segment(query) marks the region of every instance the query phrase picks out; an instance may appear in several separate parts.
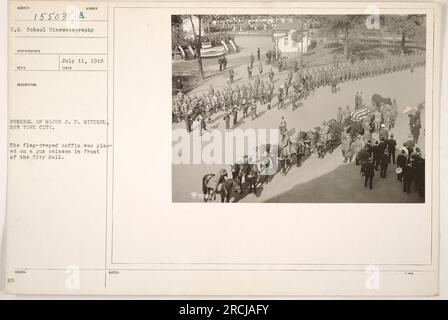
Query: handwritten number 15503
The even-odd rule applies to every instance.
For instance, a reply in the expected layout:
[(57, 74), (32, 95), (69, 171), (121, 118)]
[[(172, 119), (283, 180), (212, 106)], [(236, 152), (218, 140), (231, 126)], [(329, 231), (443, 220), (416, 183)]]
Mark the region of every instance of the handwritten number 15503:
[(34, 16), (34, 20), (37, 21), (65, 21), (67, 18), (67, 13), (65, 12), (60, 13), (52, 12), (48, 13), (44, 12), (39, 14), (37, 12)]

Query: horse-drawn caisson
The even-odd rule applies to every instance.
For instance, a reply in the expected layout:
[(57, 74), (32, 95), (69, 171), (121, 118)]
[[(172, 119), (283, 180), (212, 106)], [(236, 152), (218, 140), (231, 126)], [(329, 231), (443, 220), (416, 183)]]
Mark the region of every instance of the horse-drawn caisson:
[(223, 169), (215, 174), (208, 174), (203, 177), (202, 182), (204, 201), (215, 200), (217, 192), (221, 195), (221, 202), (229, 202), (233, 192), (242, 193), (247, 186), (249, 191), (256, 193), (258, 188), (269, 181), (268, 177), (273, 175), (280, 171), (283, 175), (287, 174), (294, 162), (298, 167), (302, 165), (303, 161), (313, 153), (317, 153), (318, 158), (324, 158), (327, 152), (332, 153), (341, 143), (343, 133), (347, 133), (352, 137), (352, 141), (367, 129), (371, 132), (374, 130), (375, 111), (383, 105), (392, 103), (391, 98), (384, 98), (375, 93), (372, 97), (372, 107), (363, 107), (351, 112), (350, 116), (342, 122), (332, 119), (309, 131), (299, 131), (296, 137), (293, 141), (288, 133), (286, 121), (283, 117), (279, 127), (280, 141), (278, 145), (262, 145), (256, 149), (255, 156), (251, 158), (247, 156), (230, 166), (230, 173)]

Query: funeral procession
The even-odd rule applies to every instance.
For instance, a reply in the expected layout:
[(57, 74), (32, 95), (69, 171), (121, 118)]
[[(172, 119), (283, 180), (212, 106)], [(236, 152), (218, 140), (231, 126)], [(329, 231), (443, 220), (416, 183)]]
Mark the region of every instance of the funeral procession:
[(172, 202), (228, 202), (307, 203), (425, 203), (425, 102), (426, 20), (424, 15), (381, 15), (373, 20), (366, 15), (172, 15), (171, 19), (172, 43)]

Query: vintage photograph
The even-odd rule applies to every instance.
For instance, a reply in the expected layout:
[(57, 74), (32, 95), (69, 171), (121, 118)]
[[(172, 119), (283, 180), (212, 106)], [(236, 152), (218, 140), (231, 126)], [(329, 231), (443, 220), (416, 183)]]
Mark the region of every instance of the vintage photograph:
[(172, 202), (255, 202), (289, 203), (425, 203), (425, 99), (426, 15), (171, 15), (172, 45)]

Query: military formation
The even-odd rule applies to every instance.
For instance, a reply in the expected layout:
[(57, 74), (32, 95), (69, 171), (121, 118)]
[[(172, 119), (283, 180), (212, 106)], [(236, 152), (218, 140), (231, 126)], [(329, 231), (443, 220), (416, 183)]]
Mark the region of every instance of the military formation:
[(227, 130), (238, 126), (238, 120), (242, 118), (256, 119), (258, 115), (257, 109), (264, 106), (267, 111), (273, 107), (281, 109), (291, 105), (293, 110), (298, 108), (314, 89), (330, 85), (332, 93), (336, 93), (338, 84), (406, 69), (410, 70), (425, 63), (425, 54), (419, 54), (393, 56), (382, 59), (365, 60), (343, 63), (336, 62), (330, 66), (306, 68), (300, 67), (298, 61), (294, 61), (292, 68), (288, 68), (284, 60), (278, 70), (273, 71), (274, 63), (266, 64), (270, 67), (268, 72), (264, 73), (263, 66), (258, 52), (258, 73), (255, 74), (256, 65), (254, 55), (250, 55), (250, 61), (247, 66), (248, 74), (248, 82), (234, 85), (235, 70), (231, 67), (228, 71), (229, 79), (226, 86), (219, 88), (215, 88), (211, 85), (208, 90), (192, 94), (184, 94), (182, 90), (182, 83), (177, 83), (178, 93), (173, 99), (173, 122), (185, 121), (186, 130), (191, 131), (194, 122), (201, 121), (201, 127), (204, 129), (214, 113), (223, 112)]

